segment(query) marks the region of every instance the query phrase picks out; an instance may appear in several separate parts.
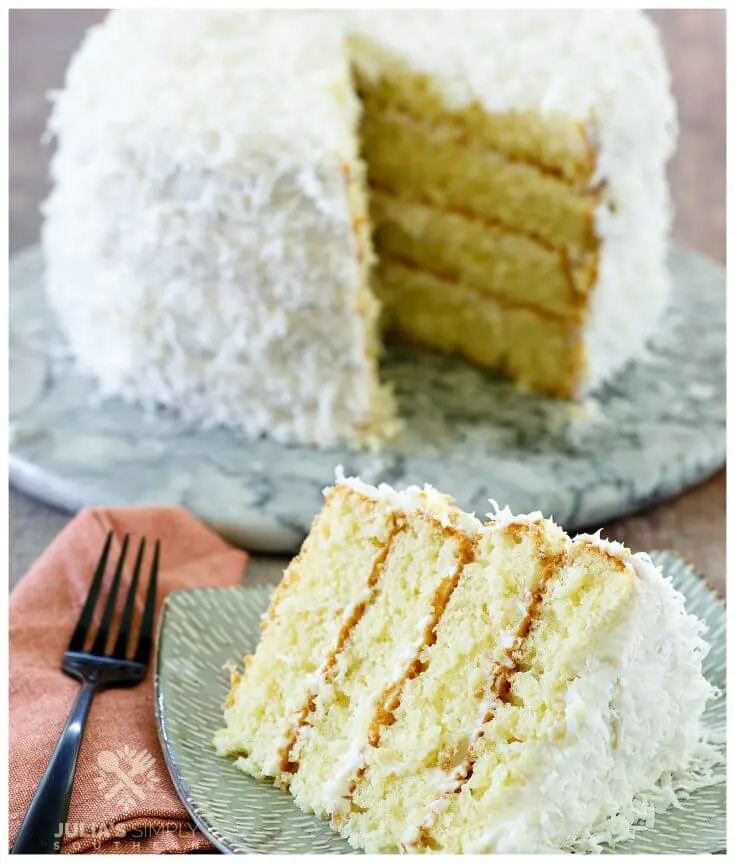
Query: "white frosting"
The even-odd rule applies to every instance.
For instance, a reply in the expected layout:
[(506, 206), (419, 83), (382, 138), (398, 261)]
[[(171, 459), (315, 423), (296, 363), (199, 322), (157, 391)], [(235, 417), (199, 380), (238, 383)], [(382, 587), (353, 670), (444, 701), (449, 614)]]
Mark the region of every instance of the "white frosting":
[(362, 278), (342, 164), (351, 163), (356, 173), (358, 103), (351, 89), (341, 33), (327, 21), (303, 15), (297, 24), (284, 13), (128, 11), (116, 11), (88, 35), (69, 68), (65, 90), (57, 97), (48, 127), (59, 141), (52, 163), (53, 192), (45, 204), (44, 246), (47, 262), (47, 291), (81, 367), (97, 377), (103, 392), (153, 405), (174, 405), (188, 420), (239, 427), (246, 432), (325, 445), (358, 438), (357, 424), (369, 426), (378, 410), (371, 393), (372, 368), (366, 357), (365, 322), (356, 309), (373, 318), (369, 294), (360, 293)]
[[(435, 518), (441, 525), (448, 527), (453, 526), (474, 537), (483, 527), (480, 521), (472, 514), (467, 513), (455, 506), (453, 498), (438, 491), (427, 483), (423, 488), (413, 485), (403, 490), (397, 490), (385, 483), (375, 486), (365, 482), (357, 477), (346, 477), (340, 464), (335, 469), (336, 484), (348, 487), (369, 498), (382, 501), (397, 511), (406, 513), (425, 512)], [(327, 488), (325, 494), (331, 489)]]
[(374, 386), (374, 361), (364, 326), (378, 311), (364, 287), (343, 165), (351, 164), (353, 204), (362, 180), (355, 133), (360, 107), (351, 89), (344, 33), (364, 33), (436, 81), (451, 106), (477, 101), (491, 111), (529, 110), (572, 117), (587, 125), (596, 142), (599, 178), (608, 184), (595, 224), (603, 240), (598, 282), (585, 336), (590, 364), (582, 389), (596, 385), (640, 349), (667, 294), (662, 260), (669, 218), (664, 166), (674, 141), (674, 115), (663, 56), (652, 24), (638, 12), (425, 11), (300, 13), (125, 10), (114, 12), (90, 32), (69, 68), (65, 89), (56, 99), (48, 131), (59, 140), (51, 171), (55, 187), (44, 206), (48, 293), (82, 369), (97, 376), (102, 394), (176, 408), (187, 419), (323, 445), (366, 438), (390, 428), (391, 398)]
[(603, 199), (595, 215), (596, 234), (602, 241), (597, 277), (584, 335), (588, 369), (579, 394), (587, 393), (609, 378), (632, 358), (644, 355), (647, 340), (655, 331), (669, 298), (670, 285), (666, 262), (671, 215), (671, 203), (665, 171), (666, 162), (673, 151), (677, 133), (675, 104), (670, 92), (670, 78), (658, 35), (652, 23), (640, 15), (639, 22), (629, 33), (631, 55), (637, 58), (636, 62), (623, 62), (614, 71), (618, 91), (628, 94), (624, 101), (607, 98), (596, 117), (600, 135), (597, 159), (597, 178), (606, 181)]
[(485, 515), (494, 526), (502, 528), (507, 527), (513, 524), (524, 524), (528, 525), (537, 524), (542, 521), (544, 517), (540, 511), (535, 511), (531, 513), (527, 514), (516, 515), (511, 512), (510, 508), (506, 506), (501, 508), (495, 499), (488, 499), (493, 510)]
[(364, 756), (365, 746), (363, 741), (356, 741), (351, 746), (349, 750), (341, 760), (335, 771), (333, 776), (327, 784), (324, 790), (324, 798), (327, 802), (327, 811), (331, 816), (348, 814), (349, 808), (349, 802), (348, 797), (351, 784), (364, 764)]

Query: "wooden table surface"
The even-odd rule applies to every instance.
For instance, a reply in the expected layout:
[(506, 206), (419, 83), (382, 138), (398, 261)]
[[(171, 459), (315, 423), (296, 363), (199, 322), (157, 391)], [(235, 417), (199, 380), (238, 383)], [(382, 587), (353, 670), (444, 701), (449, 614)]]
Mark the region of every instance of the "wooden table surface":
[[(670, 176), (677, 213), (674, 226), (675, 238), (725, 263), (725, 15), (723, 11), (658, 10), (650, 13), (661, 29), (679, 107), (680, 139), (677, 153), (670, 165)], [(10, 241), (11, 253), (37, 241), (40, 221), (38, 205), (48, 190), (46, 170), (48, 151), (39, 143), (48, 108), (44, 93), (61, 85), (68, 56), (78, 43), (86, 26), (104, 17), (103, 10), (13, 10), (10, 14)], [(665, 504), (641, 514), (602, 526), (605, 535), (621, 540), (634, 549), (674, 548), (695, 565), (724, 596), (725, 588), (725, 472)], [(12, 587), (70, 517), (11, 490), (10, 505), (11, 552), (10, 577)], [(248, 582), (276, 582), (286, 558), (257, 556), (250, 563)]]

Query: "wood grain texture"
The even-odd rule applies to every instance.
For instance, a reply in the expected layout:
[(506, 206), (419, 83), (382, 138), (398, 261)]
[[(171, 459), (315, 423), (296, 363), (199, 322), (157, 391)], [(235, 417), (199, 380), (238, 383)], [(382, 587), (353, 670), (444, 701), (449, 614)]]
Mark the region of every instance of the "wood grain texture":
[[(672, 85), (679, 107), (680, 143), (669, 170), (676, 213), (674, 237), (724, 263), (725, 253), (725, 13), (720, 10), (656, 10), (650, 13), (660, 28), (672, 75)], [(11, 10), (10, 15), (10, 243), (11, 252), (37, 241), (40, 222), (38, 206), (47, 191), (47, 150), (40, 141), (48, 108), (45, 93), (62, 85), (67, 59), (82, 37), (86, 27), (102, 19), (104, 10)], [(634, 549), (674, 548), (698, 568), (723, 596), (725, 591), (725, 476), (723, 472), (702, 485), (653, 510), (603, 526), (604, 534), (621, 540)], [(12, 586), (69, 518), (12, 491), (10, 506), (11, 551), (10, 572)], [(248, 580), (275, 584), (286, 558), (254, 557)]]

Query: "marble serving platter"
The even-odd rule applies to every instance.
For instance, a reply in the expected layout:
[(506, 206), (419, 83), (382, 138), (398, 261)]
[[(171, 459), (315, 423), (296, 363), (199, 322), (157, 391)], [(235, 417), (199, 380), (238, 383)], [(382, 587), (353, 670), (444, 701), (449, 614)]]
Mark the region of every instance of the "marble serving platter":
[(100, 400), (93, 381), (77, 373), (62, 336), (44, 299), (42, 252), (35, 246), (11, 260), (10, 274), (10, 478), (15, 487), (71, 512), (86, 505), (182, 504), (230, 539), (253, 550), (293, 552), (298, 546), (321, 503), (321, 489), (333, 480), (336, 465), (372, 483), (429, 483), (454, 496), (463, 508), (485, 515), (490, 497), (518, 512), (539, 509), (569, 529), (588, 527), (659, 502), (706, 478), (722, 466), (725, 459), (725, 272), (721, 266), (689, 250), (674, 248), (669, 263), (674, 283), (673, 302), (646, 358), (632, 364), (579, 407), (519, 392), (514, 386), (456, 359), (391, 347), (381, 373), (394, 385), (407, 428), (403, 440), (382, 453), (359, 453), (342, 447), (323, 450), (248, 439), (225, 429), (202, 430), (163, 410), (153, 416), (115, 399)]
[[(155, 678), (156, 719), (162, 749), (174, 786), (197, 826), (219, 850), (236, 853), (345, 853), (351, 850), (347, 843), (331, 831), (327, 823), (298, 810), (290, 796), (268, 782), (255, 780), (238, 770), (231, 760), (216, 756), (211, 742), (215, 730), (223, 725), (223, 706), (229, 682), (225, 664), (255, 650), (260, 634), (259, 621), (269, 602), (271, 589), (260, 586), (217, 589), (207, 588), (172, 593), (167, 599), (160, 619)], [(679, 805), (657, 815), (653, 827), (636, 829), (635, 837), (605, 851), (620, 853), (714, 853), (725, 849), (726, 793), (723, 767), (714, 769), (712, 783), (680, 798)], [(672, 552), (652, 552), (652, 559), (684, 594), (688, 611), (705, 622), (710, 650), (703, 662), (703, 673), (722, 695), (709, 703), (702, 722), (713, 740), (724, 740), (726, 714), (725, 637), (725, 606), (693, 569)]]

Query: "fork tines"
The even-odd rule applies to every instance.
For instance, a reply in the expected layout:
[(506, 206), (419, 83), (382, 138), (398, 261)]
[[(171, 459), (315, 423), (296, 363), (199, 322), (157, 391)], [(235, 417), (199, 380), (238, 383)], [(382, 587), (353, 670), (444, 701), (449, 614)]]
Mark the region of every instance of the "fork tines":
[[(123, 571), (131, 536), (125, 535), (110, 589), (93, 643), (87, 652), (95, 656), (109, 656), (119, 659), (131, 659), (136, 662), (147, 664), (151, 651), (155, 602), (160, 553), (160, 541), (156, 540), (137, 646), (134, 656), (130, 656), (132, 649), (131, 641), (135, 604), (146, 545), (145, 537), (140, 541), (133, 568), (133, 574), (126, 598), (117, 638), (111, 653), (105, 653), (110, 634)], [(113, 531), (109, 531), (82, 612), (68, 646), (68, 651), (82, 652), (91, 630), (94, 613), (99, 597), (110, 554), (113, 536)]]

